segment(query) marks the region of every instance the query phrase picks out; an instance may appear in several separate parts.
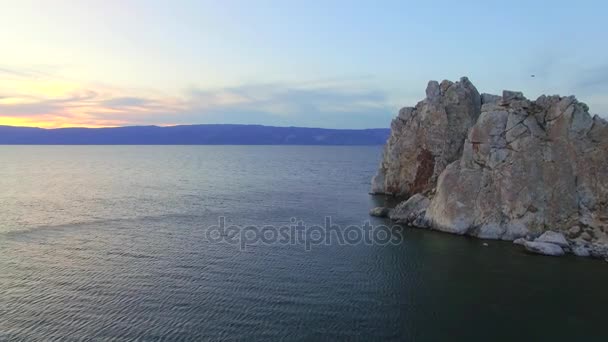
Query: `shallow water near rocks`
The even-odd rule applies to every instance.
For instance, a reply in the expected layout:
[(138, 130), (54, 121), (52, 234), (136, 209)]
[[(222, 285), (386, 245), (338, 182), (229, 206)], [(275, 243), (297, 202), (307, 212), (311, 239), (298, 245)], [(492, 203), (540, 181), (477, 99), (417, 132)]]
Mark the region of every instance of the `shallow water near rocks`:
[(343, 227), (371, 220), (372, 224), (391, 224), (368, 216), (369, 208), (384, 204), (385, 198), (368, 196), (369, 180), (376, 170), (382, 147), (229, 146), (0, 146), (0, 341), (9, 340), (166, 340), (187, 341), (210, 340), (469, 340), (604, 340), (603, 324), (608, 303), (608, 262), (572, 257), (555, 258), (530, 255), (512, 243), (480, 240), (403, 227), (404, 242), (398, 245), (320, 245), (306, 251), (303, 245), (261, 244), (241, 249), (236, 245), (208, 242), (204, 232), (222, 216), (236, 225), (282, 225), (294, 217), (308, 224), (322, 224), (326, 215)]

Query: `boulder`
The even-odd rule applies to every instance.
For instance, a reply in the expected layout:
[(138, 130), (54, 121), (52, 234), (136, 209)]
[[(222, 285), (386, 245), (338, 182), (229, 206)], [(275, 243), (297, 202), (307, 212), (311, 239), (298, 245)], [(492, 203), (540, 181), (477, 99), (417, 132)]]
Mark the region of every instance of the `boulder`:
[(385, 218), (388, 217), (391, 211), (391, 209), (386, 207), (375, 207), (370, 210), (369, 215), (372, 216)]
[(583, 245), (575, 245), (572, 249), (572, 253), (577, 256), (585, 257), (589, 257), (591, 254), (589, 248)]
[(608, 246), (604, 244), (601, 244), (595, 243), (590, 245), (589, 250), (590, 253), (592, 257), (600, 259), (607, 259), (608, 257)]
[(514, 244), (522, 245), (522, 246), (528, 241), (524, 238), (518, 238), (513, 241)]
[(592, 239), (592, 235), (591, 237), (590, 233), (585, 231), (586, 232), (583, 232), (580, 236), (581, 239), (585, 241), (591, 241)]
[(569, 229), (567, 233), (569, 238), (574, 238), (579, 237), (582, 231), (580, 227), (581, 226), (575, 225)]
[(518, 101), (525, 100), (525, 97), (524, 97), (522, 92), (505, 90), (504, 92), (503, 90), (502, 103), (505, 104), (509, 105), (508, 104), (513, 101)]
[(410, 225), (421, 228), (428, 226), (424, 220), (424, 219), (427, 208), (430, 202), (428, 198), (420, 194), (416, 194), (408, 199), (407, 201), (402, 202), (391, 211), (389, 216), (391, 220), (395, 220), (399, 223)]
[(561, 256), (565, 254), (564, 250), (559, 246), (555, 244), (543, 242), (537, 242), (527, 241), (523, 243), (526, 250), (533, 253), (551, 256)]
[(486, 93), (482, 93), (484, 94), (481, 94), (481, 101), (482, 105), (489, 104), (496, 104), (500, 103), (502, 99), (501, 96)]
[(563, 234), (552, 231), (547, 231), (533, 241), (539, 242), (543, 242), (552, 243), (558, 245), (563, 248), (565, 247), (569, 247), (569, 244)]

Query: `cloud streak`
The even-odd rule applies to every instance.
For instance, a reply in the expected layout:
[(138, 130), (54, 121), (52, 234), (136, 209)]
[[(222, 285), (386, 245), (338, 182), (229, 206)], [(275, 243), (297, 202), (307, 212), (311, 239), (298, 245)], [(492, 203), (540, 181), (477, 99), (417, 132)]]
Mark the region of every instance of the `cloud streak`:
[[(249, 84), (213, 89), (204, 89), (193, 87), (173, 96), (143, 91), (65, 83), (43, 73), (16, 70), (0, 69), (0, 73), (9, 73), (20, 80), (14, 83), (9, 81), (0, 84), (0, 124), (17, 124), (30, 126), (53, 127), (84, 126), (93, 127), (148, 124), (164, 125), (208, 123), (249, 123), (333, 127), (348, 127), (357, 128), (370, 126), (370, 122), (378, 122), (371, 126), (386, 127), (392, 115), (386, 94), (365, 85), (365, 78), (319, 80), (299, 83), (275, 83)], [(14, 84), (16, 91), (10, 88)]]

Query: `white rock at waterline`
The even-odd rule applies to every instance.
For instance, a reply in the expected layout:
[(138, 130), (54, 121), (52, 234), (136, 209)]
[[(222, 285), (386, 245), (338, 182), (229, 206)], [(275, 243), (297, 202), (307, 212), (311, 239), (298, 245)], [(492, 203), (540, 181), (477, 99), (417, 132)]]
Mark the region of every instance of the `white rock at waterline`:
[(572, 253), (577, 256), (585, 257), (589, 257), (591, 254), (590, 250), (586, 247), (582, 245), (577, 245), (572, 248)]
[(527, 241), (523, 244), (527, 251), (534, 253), (551, 256), (561, 256), (565, 254), (563, 248), (558, 245), (552, 243), (542, 242), (535, 242)]
[(391, 209), (390, 208), (382, 207), (374, 207), (376, 208), (372, 208), (369, 213), (371, 216), (380, 217), (388, 217), (391, 211)]
[(400, 223), (412, 225), (421, 228), (427, 227), (424, 218), (427, 208), (430, 202), (428, 198), (421, 194), (416, 194), (405, 201), (397, 205), (389, 214), (390, 219)]
[(548, 243), (555, 244), (563, 248), (564, 247), (569, 247), (569, 244), (563, 234), (552, 231), (547, 231), (533, 241), (538, 242), (543, 242)]
[(521, 245), (525, 245), (524, 244), (527, 240), (524, 238), (519, 238), (515, 240), (512, 242), (515, 244)]

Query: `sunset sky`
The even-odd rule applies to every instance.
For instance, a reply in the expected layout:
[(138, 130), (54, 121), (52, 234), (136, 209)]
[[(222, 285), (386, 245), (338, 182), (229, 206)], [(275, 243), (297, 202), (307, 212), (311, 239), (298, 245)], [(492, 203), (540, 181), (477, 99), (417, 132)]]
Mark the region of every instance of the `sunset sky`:
[(401, 106), (413, 105), (424, 96), (424, 89), (429, 79), (456, 79), (466, 74), (481, 92), (499, 93), (504, 89), (522, 90), (531, 99), (543, 93), (568, 95), (573, 94), (589, 105), (592, 113), (608, 116), (608, 54), (606, 16), (608, 5), (603, 1), (430, 1), (124, 1), (0, 0), (0, 35), (3, 46), (0, 55), (0, 125), (51, 127), (85, 126), (162, 125), (211, 123), (233, 123), (342, 128), (388, 127), (390, 120)]

